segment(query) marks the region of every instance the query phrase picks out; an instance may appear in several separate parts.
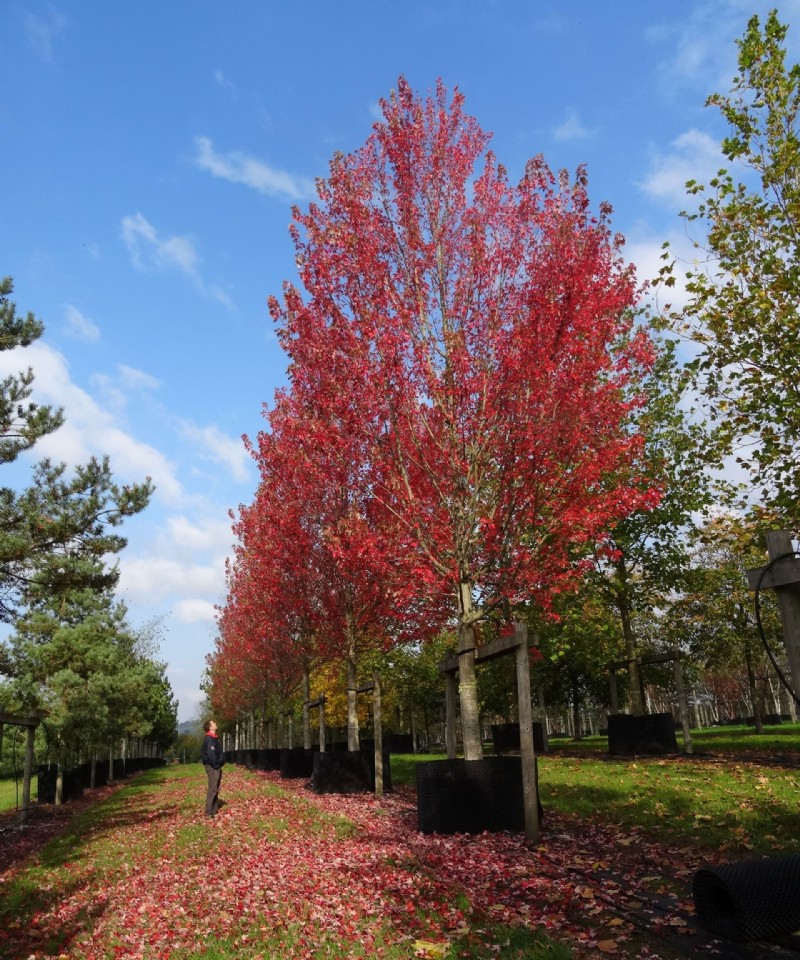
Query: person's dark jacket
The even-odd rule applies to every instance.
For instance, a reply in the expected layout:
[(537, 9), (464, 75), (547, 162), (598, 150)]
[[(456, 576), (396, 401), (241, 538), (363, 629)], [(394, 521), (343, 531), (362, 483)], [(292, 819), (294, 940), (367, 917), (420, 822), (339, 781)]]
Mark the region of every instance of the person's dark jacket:
[(206, 734), (201, 750), (201, 760), (204, 765), (208, 765), (214, 769), (220, 769), (224, 763), (224, 756), (222, 746), (218, 737)]

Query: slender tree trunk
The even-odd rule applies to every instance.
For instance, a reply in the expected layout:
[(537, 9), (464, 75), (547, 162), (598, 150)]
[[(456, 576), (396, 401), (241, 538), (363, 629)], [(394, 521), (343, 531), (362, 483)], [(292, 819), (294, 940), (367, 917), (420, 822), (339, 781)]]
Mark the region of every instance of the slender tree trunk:
[(631, 611), (627, 601), (624, 597), (619, 597), (618, 609), (620, 613), (627, 660), (629, 661), (629, 691), (632, 715), (644, 715), (644, 699), (642, 679), (637, 660), (638, 654), (638, 648), (631, 620)]
[(310, 672), (307, 665), (303, 670), (303, 679), (302, 677), (304, 703), (303, 708), (303, 746), (306, 751), (310, 751), (312, 746), (311, 739), (311, 730), (309, 702), (311, 698), (310, 691)]
[(26, 745), (23, 769), (23, 778), (22, 801), (20, 820), (23, 824), (26, 822), (30, 814), (31, 792), (31, 788), (35, 755), (35, 727), (29, 726), (26, 732)]
[(755, 731), (758, 735), (763, 733), (763, 713), (761, 705), (761, 697), (759, 692), (757, 686), (750, 643), (746, 640), (744, 648), (744, 654), (751, 702), (753, 711)]
[(638, 646), (632, 624), (631, 609), (628, 592), (628, 575), (623, 561), (615, 565), (616, 588), (614, 592), (614, 599), (620, 616), (622, 628), (629, 674), (630, 700), (631, 711), (633, 715), (644, 715), (644, 695), (642, 679), (637, 660), (638, 656)]
[(352, 640), (348, 647), (347, 670), (347, 733), (348, 751), (358, 751), (360, 746), (357, 695), (357, 671), (354, 644)]
[(63, 750), (59, 748), (59, 753), (57, 761), (56, 772), (55, 806), (61, 806), (64, 800), (63, 794), (64, 782), (64, 759)]
[(572, 700), (573, 714), (574, 736), (576, 740), (582, 739), (582, 733), (580, 715), (580, 702), (577, 684), (573, 682), (572, 687)]
[(459, 584), (459, 599), (461, 619), (458, 632), (459, 674), (459, 693), (463, 749), (464, 758), (468, 760), (481, 759), (483, 755), (478, 704), (476, 669), (475, 668), (472, 590), (469, 582), (463, 581)]

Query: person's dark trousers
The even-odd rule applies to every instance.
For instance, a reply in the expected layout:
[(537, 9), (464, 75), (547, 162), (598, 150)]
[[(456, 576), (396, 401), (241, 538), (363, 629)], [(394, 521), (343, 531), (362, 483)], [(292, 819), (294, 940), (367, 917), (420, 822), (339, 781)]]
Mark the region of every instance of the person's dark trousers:
[(204, 765), (208, 780), (207, 794), (206, 798), (205, 811), (205, 816), (212, 816), (216, 814), (219, 808), (219, 799), (218, 795), (221, 778), (221, 769), (215, 769), (208, 765)]

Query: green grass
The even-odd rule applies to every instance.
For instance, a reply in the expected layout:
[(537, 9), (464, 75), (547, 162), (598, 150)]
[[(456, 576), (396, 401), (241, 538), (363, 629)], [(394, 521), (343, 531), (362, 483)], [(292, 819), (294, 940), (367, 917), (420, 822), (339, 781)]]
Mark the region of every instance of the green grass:
[[(312, 916), (302, 919), (308, 903), (300, 899), (300, 912), (289, 912), (286, 923), (265, 927), (261, 917), (243, 914), (231, 924), (231, 936), (204, 937), (202, 914), (183, 914), (183, 907), (208, 901), (212, 917), (221, 909), (214, 889), (225, 880), (208, 874), (209, 825), (200, 812), (204, 786), (202, 770), (197, 766), (151, 770), (119, 788), (115, 794), (77, 814), (66, 831), (44, 846), (35, 859), (7, 879), (0, 902), (0, 930), (11, 931), (11, 941), (0, 938), (0, 952), (8, 946), (10, 960), (23, 960), (34, 952), (25, 939), (33, 929), (42, 929), (35, 956), (83, 957), (93, 926), (103, 918), (102, 942), (91, 940), (93, 960), (112, 960), (118, 950), (127, 950), (128, 923), (105, 914), (101, 892), (130, 887), (142, 895), (142, 877), (158, 889), (167, 870), (179, 877), (197, 877), (197, 891), (188, 899), (171, 905), (168, 922), (193, 933), (181, 946), (168, 949), (139, 941), (141, 960), (259, 960), (300, 956), (313, 960), (366, 960), (375, 954), (362, 947), (358, 929), (345, 939), (318, 928)], [(281, 845), (283, 832), (300, 827), (310, 846), (318, 834), (324, 833), (322, 849), (336, 856), (336, 843), (354, 838), (358, 828), (344, 817), (323, 812), (310, 800), (264, 782), (255, 776), (239, 771), (229, 779), (228, 802), (239, 818), (228, 828), (224, 817), (214, 823), (213, 838), (224, 852), (222, 863), (263, 853), (265, 847)], [(499, 955), (518, 960), (571, 960), (569, 947), (551, 942), (542, 932), (500, 925), (485, 917), (482, 922), (438, 942), (398, 936), (398, 928), (387, 922), (374, 936), (385, 960), (437, 960), (489, 960)], [(438, 930), (436, 908), (421, 901), (422, 929)], [(464, 914), (473, 910), (466, 895), (455, 889), (452, 900)], [(270, 805), (262, 804), (265, 793), (273, 795), (280, 810), (272, 818)], [(247, 816), (244, 811), (259, 803), (259, 816)], [(162, 896), (169, 897), (171, 888), (166, 881)], [(414, 872), (400, 867), (398, 877)], [(52, 916), (49, 927), (36, 926)]]
[[(755, 754), (800, 756), (800, 727), (786, 724), (758, 736), (748, 727), (692, 731), (696, 755), (661, 758), (609, 758), (605, 736), (575, 741), (556, 741), (556, 750), (538, 758), (540, 791), (545, 814), (559, 813), (618, 827), (623, 836), (650, 836), (667, 846), (673, 842), (700, 850), (723, 850), (732, 858), (780, 852), (800, 852), (800, 836), (796, 829), (796, 813), (800, 791), (800, 771), (763, 764)], [(54, 896), (67, 899), (78, 891), (109, 889), (126, 880), (129, 864), (145, 863), (155, 879), (165, 864), (178, 873), (197, 870), (199, 851), (206, 848), (208, 825), (198, 813), (203, 781), (199, 764), (154, 769), (127, 783), (105, 801), (80, 812), (66, 832), (45, 846), (38, 858), (4, 885), (0, 923), (21, 931), (52, 907)], [(246, 777), (231, 778), (226, 797), (246, 828), (224, 840), (226, 855), (249, 857), (269, 846), (279, 847), (300, 826), (310, 846), (320, 837), (330, 849), (357, 836), (357, 828), (345, 817), (320, 811), (311, 800), (262, 781), (256, 789), (275, 797), (276, 809), (255, 806), (246, 814), (255, 788)], [(310, 960), (351, 960), (358, 957), (358, 937), (342, 943), (327, 933), (314, 940), (314, 922), (288, 922), (280, 929), (253, 928), (244, 920), (233, 939), (197, 939), (197, 945), (170, 951), (169, 960), (252, 960), (267, 957), (309, 956)], [(378, 934), (387, 960), (409, 960), (413, 957), (449, 960), (489, 960), (497, 955), (519, 960), (570, 960), (569, 949), (525, 928), (495, 926), (486, 917), (479, 931), (467, 931), (448, 943), (397, 943), (390, 929)], [(86, 896), (86, 906), (63, 932), (56, 925), (48, 934), (46, 955), (76, 957), (69, 942), (78, 929), (90, 929), (95, 920), (92, 896)], [(442, 754), (391, 756), (392, 783), (414, 785), (416, 763), (442, 758)], [(101, 960), (114, 956), (115, 937), (124, 937), (124, 927), (108, 929)], [(436, 925), (435, 907), (419, 902), (419, 920)], [(0, 782), (0, 798), (15, 798), (13, 781)], [(397, 863), (400, 872), (413, 876), (414, 864)], [(156, 960), (158, 954), (144, 952), (143, 960)], [(26, 960), (22, 952), (11, 960)], [(751, 763), (741, 760), (753, 752)]]
[[(8, 779), (0, 779), (0, 813), (15, 809), (22, 804), (22, 780), (16, 781), (12, 778)], [(34, 776), (32, 780), (31, 789), (31, 795), (32, 801), (35, 801), (37, 794), (37, 778)]]
[[(800, 725), (784, 724), (758, 736), (751, 727), (727, 727), (691, 732), (696, 755), (670, 758), (615, 758), (609, 757), (607, 736), (595, 736), (576, 741), (555, 740), (554, 751), (538, 758), (540, 796), (546, 814), (550, 811), (615, 824), (624, 830), (643, 829), (663, 840), (687, 843), (698, 849), (729, 851), (733, 855), (747, 855), (800, 852), (800, 839), (796, 827), (797, 808), (800, 801), (800, 771), (736, 759), (751, 753), (800, 756)], [(391, 756), (392, 783), (414, 785), (416, 763), (443, 758), (441, 754)]]
[[(756, 734), (752, 726), (743, 725), (695, 729), (690, 730), (694, 753), (709, 753), (724, 752), (737, 753), (758, 752), (773, 753), (787, 750), (800, 752), (800, 724), (786, 724), (767, 726), (763, 734)], [(578, 740), (564, 737), (553, 738), (549, 743), (553, 753), (607, 753), (609, 739), (604, 735), (592, 735)], [(683, 733), (678, 728), (676, 735), (679, 750), (684, 751)]]

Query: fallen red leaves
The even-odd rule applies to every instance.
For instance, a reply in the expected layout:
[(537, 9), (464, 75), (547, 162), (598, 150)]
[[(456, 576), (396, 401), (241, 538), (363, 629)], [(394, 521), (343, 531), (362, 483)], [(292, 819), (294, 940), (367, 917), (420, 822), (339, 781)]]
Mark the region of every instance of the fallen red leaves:
[[(413, 957), (416, 943), (443, 945), (490, 922), (537, 926), (570, 941), (578, 952), (655, 957), (640, 936), (639, 922), (678, 932), (687, 925), (685, 891), (668, 889), (662, 873), (666, 864), (686, 879), (696, 866), (687, 851), (665, 850), (642, 835), (620, 836), (615, 828), (571, 822), (551, 814), (546, 819), (541, 844), (532, 849), (521, 835), (439, 836), (418, 833), (414, 792), (404, 787), (379, 800), (367, 795), (311, 795), (300, 782), (282, 781), (276, 774), (226, 770), (224, 789), (229, 802), (212, 822), (202, 817), (203, 781), (168, 782), (158, 796), (158, 807), (147, 806), (137, 791), (70, 854), (71, 862), (52, 865), (59, 879), (49, 890), (40, 870), (30, 923), (0, 932), (0, 954), (11, 960), (59, 956), (87, 960), (103, 957), (165, 960), (181, 949), (197, 955), (202, 943), (237, 943), (242, 956), (257, 957), (259, 943), (283, 931), (291, 941), (291, 958), (312, 957), (322, 939), (358, 944), (362, 956), (382, 957), (387, 942), (406, 942)], [(0, 894), (8, 893), (27, 872), (19, 863), (0, 878)], [(33, 835), (48, 840), (51, 831), (23, 834), (17, 853), (31, 855)], [(655, 887), (659, 910), (638, 894)], [(196, 795), (196, 810), (186, 811), (186, 792)], [(343, 832), (341, 816), (355, 826)], [(53, 937), (59, 940), (59, 952), (52, 952)], [(59, 826), (69, 818), (60, 813)]]

